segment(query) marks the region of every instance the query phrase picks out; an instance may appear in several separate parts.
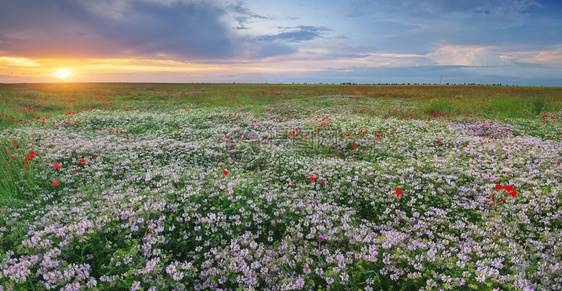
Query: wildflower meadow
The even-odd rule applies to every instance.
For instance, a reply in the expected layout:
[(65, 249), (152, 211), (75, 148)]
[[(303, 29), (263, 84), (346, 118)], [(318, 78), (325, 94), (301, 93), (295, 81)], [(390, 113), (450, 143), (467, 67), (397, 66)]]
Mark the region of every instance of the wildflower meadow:
[(562, 290), (562, 88), (487, 86), (451, 86), (212, 84), (58, 84), (0, 84), (0, 290), (469, 290)]

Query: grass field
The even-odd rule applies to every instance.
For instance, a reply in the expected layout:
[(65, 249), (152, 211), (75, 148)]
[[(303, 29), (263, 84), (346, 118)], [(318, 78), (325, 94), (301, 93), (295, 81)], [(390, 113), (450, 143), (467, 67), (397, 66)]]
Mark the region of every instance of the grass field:
[(0, 290), (88, 289), (111, 290), (458, 290), (562, 290), (562, 88), (471, 86), (397, 86), (218, 84), (63, 84), (0, 84)]

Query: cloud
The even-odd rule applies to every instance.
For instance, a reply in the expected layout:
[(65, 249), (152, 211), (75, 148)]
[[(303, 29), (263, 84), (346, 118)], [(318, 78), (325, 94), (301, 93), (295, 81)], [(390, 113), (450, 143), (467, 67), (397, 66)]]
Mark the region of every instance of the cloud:
[(0, 64), (5, 63), (9, 65), (18, 66), (28, 67), (31, 66), (39, 66), (39, 65), (36, 61), (27, 59), (28, 58), (22, 58), (4, 57), (0, 57)]
[(245, 6), (243, 2), (238, 2), (235, 4), (230, 4), (226, 7), (232, 14), (234, 19), (238, 24), (233, 28), (239, 30), (245, 30), (249, 28), (245, 24), (251, 23), (253, 19), (269, 19), (269, 17), (263, 16), (253, 12)]
[(272, 44), (262, 50), (258, 41), (251, 37), (237, 34), (230, 21), (234, 18), (241, 28), (252, 19), (263, 17), (252, 12), (240, 3), (225, 6), (218, 1), (188, 0), (183, 1), (175, 0), (101, 0), (97, 1), (81, 0), (61, 0), (53, 1), (31, 0), (0, 0), (0, 53), (4, 55), (41, 58), (46, 57), (108, 57), (117, 58), (138, 57), (182, 60), (235, 58), (243, 55), (248, 56), (244, 50), (249, 44), (257, 46), (254, 51), (259, 55), (291, 52), (290, 48), (285, 47), (281, 44)]
[(279, 40), (289, 42), (298, 42), (311, 40), (322, 37), (326, 32), (333, 31), (330, 29), (325, 27), (307, 26), (297, 26), (293, 28), (280, 28), (287, 31), (276, 34), (265, 35), (258, 37), (259, 40), (268, 41), (272, 41)]
[(492, 67), (511, 67), (516, 66), (522, 68), (562, 68), (562, 45), (545, 46), (540, 49), (524, 46), (515, 47), (501, 46), (473, 46), (451, 45), (442, 45), (434, 51), (425, 55), (425, 57), (435, 62), (439, 65), (454, 65), (469, 66)]
[(546, 67), (558, 68), (562, 68), (562, 44), (558, 45), (548, 46), (543, 47), (539, 50), (525, 50), (510, 52), (511, 57), (517, 59), (518, 61), (530, 64), (537, 64), (542, 65)]
[(425, 56), (440, 65), (481, 66), (499, 66), (514, 65), (509, 58), (504, 56), (498, 56), (492, 52), (491, 48), (487, 47), (461, 46), (447, 45), (441, 47), (434, 52), (428, 54)]

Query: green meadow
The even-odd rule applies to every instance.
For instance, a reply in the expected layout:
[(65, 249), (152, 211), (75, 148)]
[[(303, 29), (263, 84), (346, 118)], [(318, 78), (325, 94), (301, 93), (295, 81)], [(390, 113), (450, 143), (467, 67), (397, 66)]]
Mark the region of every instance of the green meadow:
[(51, 84), (0, 84), (0, 290), (421, 290), (562, 290), (562, 88), (492, 86), (378, 85), (55, 83)]

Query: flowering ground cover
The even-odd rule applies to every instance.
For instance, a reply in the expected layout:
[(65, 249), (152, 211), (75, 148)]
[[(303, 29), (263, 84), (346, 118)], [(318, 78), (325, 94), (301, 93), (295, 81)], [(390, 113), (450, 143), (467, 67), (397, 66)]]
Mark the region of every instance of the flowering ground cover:
[(557, 88), (520, 88), (461, 86), (366, 86), (89, 84), (5, 86), (1, 89), (0, 178), (0, 290), (52, 289), (211, 290), (420, 290), (562, 290), (562, 159), (561, 90)]

